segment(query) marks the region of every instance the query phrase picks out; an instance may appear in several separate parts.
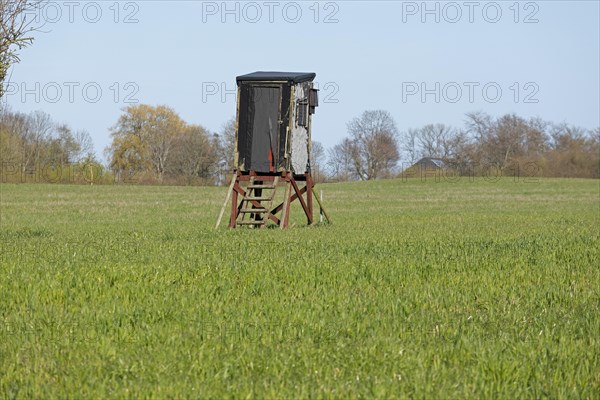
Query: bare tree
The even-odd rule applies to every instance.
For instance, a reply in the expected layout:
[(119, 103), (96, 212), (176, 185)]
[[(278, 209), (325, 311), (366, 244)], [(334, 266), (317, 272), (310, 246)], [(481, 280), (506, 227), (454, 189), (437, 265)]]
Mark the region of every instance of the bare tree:
[(20, 61), (17, 51), (33, 43), (33, 38), (31, 35), (37, 28), (33, 25), (34, 19), (28, 20), (26, 16), (28, 12), (33, 10), (41, 5), (41, 0), (0, 0), (0, 98), (3, 98), (3, 84), (9, 69), (12, 64)]
[(407, 156), (407, 162), (411, 165), (415, 163), (421, 156), (421, 150), (419, 147), (417, 139), (419, 135), (419, 129), (409, 129), (402, 134), (401, 145), (401, 149), (403, 153)]
[(353, 171), (352, 150), (352, 144), (350, 139), (346, 138), (332, 148), (327, 151), (328, 158), (327, 163), (328, 175), (333, 179), (340, 181), (345, 181), (353, 179), (355, 175)]
[(546, 139), (545, 134), (541, 128), (532, 124), (524, 119), (513, 114), (509, 114), (501, 117), (496, 120), (491, 134), (482, 143), (485, 156), (488, 162), (497, 165), (502, 169), (506, 168), (510, 164), (525, 158), (530, 155), (533, 157), (544, 149), (538, 149)]
[(313, 178), (316, 182), (323, 182), (326, 178), (325, 173), (325, 169), (326, 159), (324, 146), (320, 142), (316, 141), (312, 141), (311, 149), (311, 171)]
[(50, 160), (55, 164), (60, 165), (70, 164), (77, 160), (80, 151), (80, 147), (74, 136), (71, 128), (68, 125), (64, 124), (57, 127), (58, 137), (52, 140), (55, 145), (55, 149), (50, 155), (53, 159)]
[(457, 130), (449, 140), (448, 143), (449, 150), (445, 160), (450, 169), (454, 170), (461, 174), (470, 174), (478, 148), (476, 144), (471, 139), (468, 133), (463, 130)]
[(44, 151), (48, 152), (46, 146), (56, 129), (56, 125), (52, 120), (49, 114), (42, 111), (36, 111), (29, 115), (21, 114), (16, 114), (14, 118), (15, 123), (13, 132), (18, 135), (21, 141), (22, 156), (21, 159), (21, 167), (23, 172), (35, 168), (40, 168), (43, 161), (43, 155)]
[(0, 105), (0, 159), (3, 165), (16, 169), (22, 159), (21, 150), (21, 139), (14, 133), (25, 118), (21, 113), (21, 118), (15, 118), (16, 114), (10, 111), (7, 105)]
[(588, 130), (563, 123), (556, 125), (551, 125), (550, 130), (551, 139), (550, 148), (544, 156), (546, 167), (545, 174), (549, 176), (600, 178), (600, 129)]
[(539, 118), (533, 118), (528, 121), (528, 129), (526, 129), (524, 137), (524, 151), (528, 157), (538, 158), (543, 156), (544, 153), (548, 150), (549, 136), (548, 131), (550, 124), (538, 117)]
[(216, 150), (216, 143), (212, 141), (206, 129), (199, 125), (190, 125), (185, 128), (182, 133), (176, 136), (171, 154), (166, 170), (169, 175), (175, 177), (179, 176), (187, 178), (188, 183), (193, 183), (194, 179), (203, 178), (208, 178), (212, 175), (217, 164), (218, 155)]
[(367, 180), (376, 179), (391, 173), (400, 157), (399, 156), (397, 140), (397, 130), (395, 122), (389, 112), (382, 110), (377, 110), (373, 111), (364, 111), (360, 118), (355, 118), (347, 124), (347, 128), (351, 136), (351, 154), (355, 171), (361, 180)]
[(446, 159), (450, 154), (452, 150), (451, 148), (452, 140), (455, 134), (454, 130), (449, 126), (442, 124), (429, 124), (420, 129), (417, 136), (417, 141), (421, 149), (422, 156), (427, 157), (441, 158)]
[(19, 176), (23, 177), (30, 176), (36, 176), (40, 173), (45, 174), (48, 168), (61, 168), (75, 162), (79, 162), (83, 159), (82, 154), (87, 151), (87, 160), (94, 160), (92, 140), (90, 136), (84, 131), (73, 133), (72, 129), (66, 124), (57, 125), (48, 114), (41, 111), (37, 111), (27, 114), (16, 112), (10, 112), (6, 107), (0, 111), (0, 156), (3, 162), (11, 164), (10, 169), (14, 172), (20, 172)]
[(93, 141), (90, 135), (87, 131), (83, 130), (78, 130), (74, 135), (74, 139), (77, 144), (79, 150), (75, 157), (76, 161), (81, 161), (84, 159), (93, 159), (94, 155), (94, 148)]
[(467, 120), (465, 121), (465, 125), (468, 132), (472, 134), (476, 142), (481, 142), (491, 135), (493, 130), (493, 121), (491, 117), (487, 114), (479, 111), (466, 114)]
[(235, 168), (234, 163), (235, 141), (235, 137), (236, 121), (234, 116), (222, 125), (219, 135), (219, 154), (220, 162), (223, 166), (223, 169), (227, 171), (228, 174), (232, 172)]

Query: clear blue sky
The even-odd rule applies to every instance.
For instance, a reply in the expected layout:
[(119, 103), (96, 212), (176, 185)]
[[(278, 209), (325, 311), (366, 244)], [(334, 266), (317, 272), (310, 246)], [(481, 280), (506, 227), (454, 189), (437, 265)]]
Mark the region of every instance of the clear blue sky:
[(99, 156), (110, 141), (109, 130), (129, 101), (172, 106), (187, 122), (201, 124), (211, 131), (218, 131), (223, 123), (235, 114), (235, 76), (258, 70), (315, 71), (321, 91), (320, 105), (314, 119), (313, 138), (330, 147), (346, 135), (346, 122), (365, 110), (385, 109), (391, 112), (400, 130), (440, 122), (460, 127), (467, 112), (481, 110), (496, 116), (511, 113), (592, 128), (600, 126), (600, 10), (598, 1), (472, 2), (383, 2), (349, 1), (317, 2), (262, 1), (252, 2), (152, 1), (52, 2), (36, 15), (46, 22), (43, 33), (37, 33), (33, 46), (21, 52), (22, 62), (12, 69), (6, 102), (16, 111), (44, 110), (57, 121), (91, 132)]

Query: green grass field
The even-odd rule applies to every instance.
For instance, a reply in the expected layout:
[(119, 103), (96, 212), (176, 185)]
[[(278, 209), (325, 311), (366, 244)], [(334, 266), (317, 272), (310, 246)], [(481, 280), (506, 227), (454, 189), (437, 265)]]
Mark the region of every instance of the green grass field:
[(212, 229), (226, 192), (226, 188), (5, 184), (0, 186), (0, 398), (185, 398), (396, 398), (600, 398), (600, 182), (596, 180), (463, 179), (453, 182), (402, 180), (319, 185), (334, 224), (306, 227), (297, 204), (292, 215), (292, 230)]

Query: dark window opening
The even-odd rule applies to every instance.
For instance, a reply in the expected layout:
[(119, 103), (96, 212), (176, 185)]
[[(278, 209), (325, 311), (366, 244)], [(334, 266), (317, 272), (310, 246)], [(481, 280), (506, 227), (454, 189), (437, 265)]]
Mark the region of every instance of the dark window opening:
[(308, 99), (304, 98), (306, 99), (298, 100), (297, 104), (296, 121), (298, 126), (301, 126), (306, 127), (308, 124)]
[(315, 109), (318, 105), (318, 89), (310, 89), (309, 93), (309, 97), (308, 101), (309, 105), (309, 110), (310, 114), (314, 114), (315, 113)]

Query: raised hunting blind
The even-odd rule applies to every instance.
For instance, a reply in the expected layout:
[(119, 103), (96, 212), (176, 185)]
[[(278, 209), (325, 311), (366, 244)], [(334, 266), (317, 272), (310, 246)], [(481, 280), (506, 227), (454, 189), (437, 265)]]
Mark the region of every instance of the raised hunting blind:
[[(224, 204), (217, 222), (218, 227), (231, 196), (231, 213), (229, 227), (234, 228), (241, 225), (256, 227), (266, 227), (270, 221), (281, 228), (285, 228), (289, 225), (290, 204), (297, 199), (302, 206), (309, 224), (313, 224), (313, 210), (312, 201), (314, 184), (311, 174), (311, 120), (318, 103), (318, 90), (312, 86), (316, 73), (282, 72), (260, 72), (237, 76), (237, 103), (234, 160), (235, 167)], [(273, 203), (279, 183), (285, 183), (285, 191), (282, 203), (273, 208)], [(305, 182), (304, 186), (300, 187), (297, 182)]]

